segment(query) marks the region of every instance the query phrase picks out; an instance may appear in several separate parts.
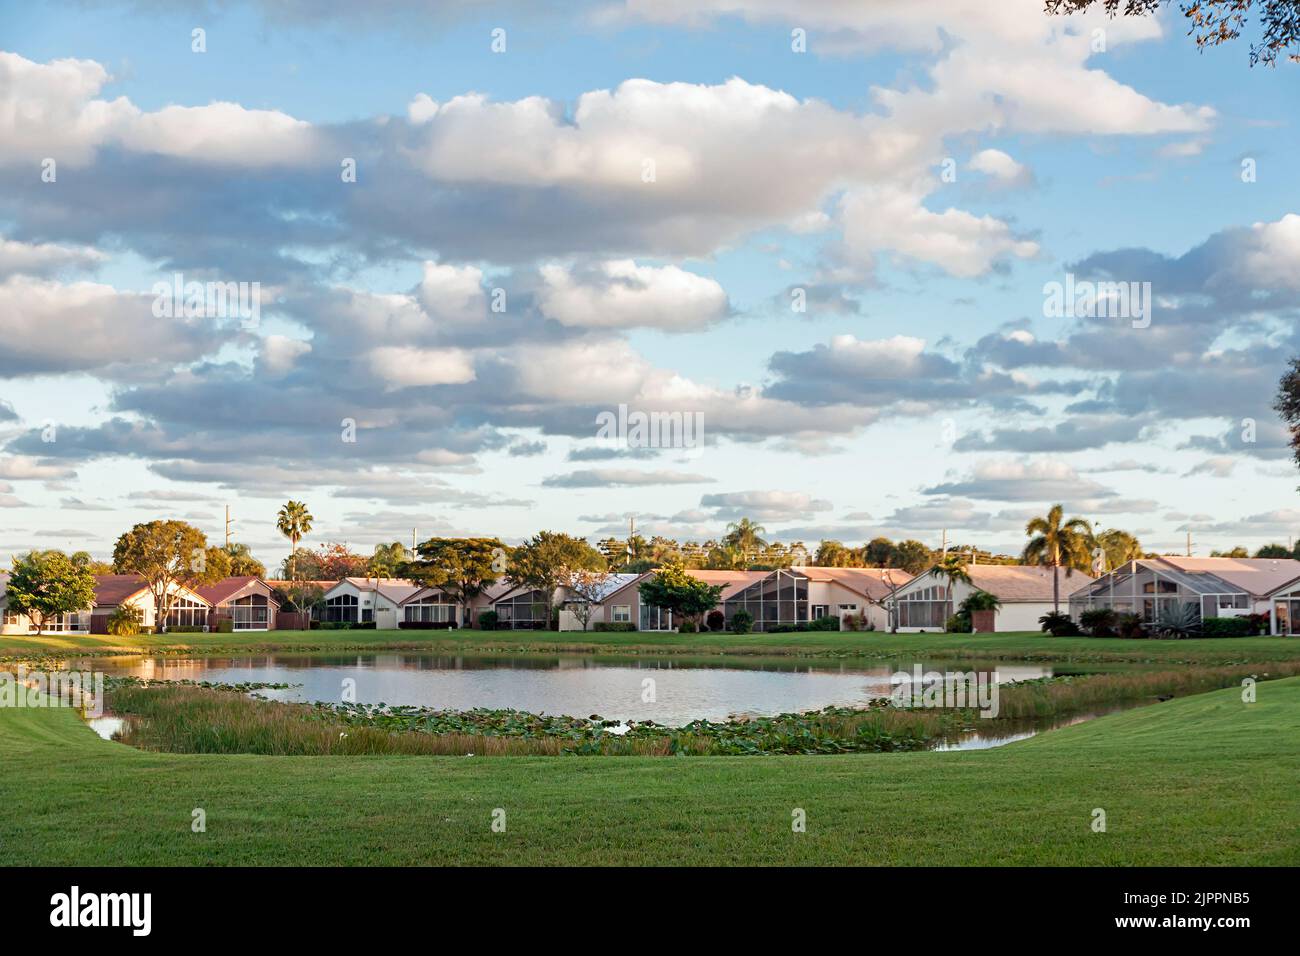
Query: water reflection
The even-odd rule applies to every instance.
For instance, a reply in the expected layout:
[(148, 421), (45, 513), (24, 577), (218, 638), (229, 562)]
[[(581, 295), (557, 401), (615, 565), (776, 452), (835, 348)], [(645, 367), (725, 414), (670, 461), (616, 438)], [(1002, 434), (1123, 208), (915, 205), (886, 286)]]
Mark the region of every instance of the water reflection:
[[(761, 662), (651, 658), (632, 660), (576, 655), (506, 657), (407, 653), (370, 653), (345, 655), (266, 655), (220, 658), (99, 658), (92, 665), (109, 673), (151, 679), (289, 683), (296, 687), (258, 692), (277, 700), (339, 702), (350, 686), (358, 703), (425, 706), (445, 709), (510, 708), (540, 713), (647, 720), (675, 727), (696, 719), (722, 720), (735, 715), (760, 715), (821, 709), (827, 706), (858, 706), (891, 693), (891, 674), (912, 668), (916, 661), (870, 662), (765, 660)], [(997, 672), (1001, 682), (1053, 675), (1052, 667), (1018, 662), (966, 662), (938, 665), (921, 662), (926, 669)]]

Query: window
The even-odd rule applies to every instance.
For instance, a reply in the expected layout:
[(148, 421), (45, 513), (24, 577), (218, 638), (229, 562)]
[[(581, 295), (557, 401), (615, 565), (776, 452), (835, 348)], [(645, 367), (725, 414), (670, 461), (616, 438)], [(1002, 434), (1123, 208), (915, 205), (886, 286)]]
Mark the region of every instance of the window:
[(410, 602), (405, 607), (405, 621), (413, 623), (447, 623), (454, 620), (454, 604), (450, 603), (447, 594), (440, 592), (422, 596), (419, 600)]
[[(63, 614), (50, 619), (45, 626), (45, 632), (89, 632), (90, 612), (73, 612)], [(35, 623), (29, 623), (29, 630), (35, 630)]]
[(806, 621), (808, 612), (808, 579), (798, 572), (779, 570), (773, 572), (757, 582), (737, 592), (724, 602), (724, 613), (729, 624), (737, 612), (744, 610), (752, 618), (754, 631), (764, 631), (769, 627), (784, 624), (794, 624)]
[(651, 605), (641, 604), (638, 625), (639, 630), (650, 631), (671, 630), (673, 626), (672, 614), (670, 610)]
[(856, 604), (840, 604), (838, 609), (842, 612), (856, 612), (858, 607)]
[(182, 596), (178, 596), (173, 600), (172, 608), (168, 614), (166, 626), (169, 628), (202, 626), (207, 624), (207, 607), (201, 602)]
[(550, 604), (545, 594), (539, 590), (533, 590), (496, 603), (494, 607), (498, 615), (498, 626), (508, 623), (512, 628), (545, 629), (549, 626), (549, 612)]
[(948, 588), (940, 584), (916, 589), (899, 595), (896, 604), (898, 618), (896, 626), (903, 627), (926, 628), (943, 628), (952, 613), (952, 605)]
[(17, 625), (21, 615), (17, 612), (5, 610), (3, 616), (3, 625)]
[(267, 630), (269, 625), (269, 606), (266, 596), (261, 594), (247, 596), (231, 601), (228, 605), (234, 629), (239, 630)]
[(326, 600), (322, 620), (331, 623), (359, 623), (358, 604), (358, 598), (351, 594), (343, 594)]
[(826, 605), (814, 605), (812, 611), (812, 618), (815, 619), (821, 617), (829, 616), (829, 605)]
[(630, 605), (616, 605), (612, 607), (612, 616), (611, 620), (616, 623), (630, 623), (631, 619), (631, 609)]

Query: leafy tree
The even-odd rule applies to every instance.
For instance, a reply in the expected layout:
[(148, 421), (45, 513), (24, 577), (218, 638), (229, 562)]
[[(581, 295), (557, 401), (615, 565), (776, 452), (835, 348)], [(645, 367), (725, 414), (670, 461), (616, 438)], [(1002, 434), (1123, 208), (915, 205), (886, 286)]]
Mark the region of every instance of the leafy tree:
[(1249, 558), (1249, 553), (1245, 547), (1237, 546), (1227, 551), (1211, 550), (1210, 557)]
[(869, 542), (862, 548), (862, 559), (865, 567), (888, 567), (901, 566), (894, 563), (897, 559), (897, 549), (892, 541), (884, 537), (876, 537)]
[(705, 567), (712, 570), (743, 570), (747, 564), (746, 556), (742, 550), (736, 547), (719, 545), (712, 548), (709, 552), (705, 563)]
[(693, 576), (679, 564), (668, 564), (639, 584), (638, 589), (642, 602), (649, 605), (669, 609), (675, 617), (696, 624), (699, 618), (714, 608), (719, 602), (724, 585), (710, 585)]
[(93, 575), (105, 575), (113, 573), (112, 564), (108, 562), (96, 560), (87, 552), (83, 550), (69, 555), (69, 559), (76, 565), (89, 569)]
[(224, 549), (230, 558), (230, 576), (251, 576), (261, 578), (266, 578), (266, 568), (262, 563), (254, 558), (248, 545), (237, 542), (233, 542)]
[(427, 586), (439, 587), (453, 597), (464, 609), (465, 623), (469, 622), (469, 603), (488, 587), (505, 575), (510, 554), (501, 541), (495, 538), (448, 538), (434, 537), (417, 546), (418, 559), (405, 567), (406, 575)]
[(280, 510), (277, 517), (277, 529), (291, 541), (291, 552), (288, 564), (288, 576), (290, 580), (296, 580), (296, 567), (294, 558), (299, 542), (312, 528), (313, 517), (304, 503), (290, 499)]
[(205, 559), (207, 567), (207, 576), (213, 580), (221, 580), (231, 576), (233, 563), (230, 554), (222, 547), (213, 547), (205, 549)]
[[(1187, 33), (1194, 36), (1198, 49), (1203, 50), (1238, 38), (1247, 22), (1247, 15), (1253, 7), (1257, 11), (1262, 31), (1261, 42), (1250, 46), (1250, 63), (1252, 67), (1258, 63), (1275, 66), (1279, 54), (1293, 62), (1300, 62), (1300, 9), (1295, 0), (1184, 0), (1178, 6), (1189, 25)], [(1046, 0), (1045, 11), (1049, 14), (1069, 14), (1099, 7), (1112, 17), (1121, 12), (1126, 16), (1152, 16), (1167, 0)]]
[(375, 553), (371, 556), (369, 565), (367, 569), (371, 577), (382, 578), (395, 578), (401, 575), (403, 567), (411, 557), (410, 552), (406, 550), (406, 546), (399, 541), (395, 541), (389, 544), (375, 544)]
[(914, 575), (918, 574), (925, 570), (933, 562), (933, 552), (921, 542), (912, 539), (908, 539), (898, 543), (895, 549), (894, 562), (892, 566), (905, 570)]
[(1291, 550), (1280, 544), (1273, 543), (1262, 546), (1258, 549), (1255, 555), (1256, 558), (1290, 558), (1292, 554)]
[(857, 559), (852, 550), (848, 548), (840, 541), (831, 539), (825, 539), (820, 542), (814, 558), (814, 565), (820, 567), (850, 567), (857, 565)]
[(558, 532), (542, 531), (514, 550), (509, 559), (508, 577), (514, 582), (542, 592), (548, 601), (551, 620), (555, 620), (555, 595), (560, 586), (566, 583), (572, 573), (581, 569), (604, 570), (607, 566), (603, 556), (583, 539)]
[(319, 547), (316, 554), (321, 580), (339, 580), (345, 577), (358, 577), (367, 575), (370, 561), (363, 556), (351, 551), (344, 543), (326, 543)]
[(1067, 576), (1071, 575), (1076, 567), (1088, 567), (1090, 560), (1088, 542), (1091, 536), (1091, 528), (1086, 520), (1078, 518), (1065, 519), (1062, 505), (1058, 504), (1051, 507), (1047, 515), (1033, 518), (1026, 524), (1026, 535), (1031, 537), (1023, 552), (1023, 559), (1026, 564), (1049, 566), (1053, 569), (1053, 584), (1054, 612), (1059, 614), (1059, 568), (1065, 567)]
[(154, 602), (156, 627), (162, 630), (175, 601), (177, 586), (191, 588), (218, 580), (208, 568), (206, 537), (200, 530), (185, 522), (173, 520), (159, 520), (138, 524), (118, 538), (114, 548), (114, 568), (117, 573), (138, 575), (143, 578)]
[(34, 551), (23, 557), (13, 557), (11, 574), (7, 587), (7, 604), (10, 611), (26, 615), (36, 626), (38, 633), (43, 632), (52, 620), (62, 615), (88, 609), (93, 605), (95, 597), (95, 576), (88, 563), (76, 563), (60, 550)]
[(321, 568), (321, 558), (317, 552), (307, 548), (298, 548), (283, 560), (280, 572), (282, 580), (297, 581), (325, 580), (325, 576)]

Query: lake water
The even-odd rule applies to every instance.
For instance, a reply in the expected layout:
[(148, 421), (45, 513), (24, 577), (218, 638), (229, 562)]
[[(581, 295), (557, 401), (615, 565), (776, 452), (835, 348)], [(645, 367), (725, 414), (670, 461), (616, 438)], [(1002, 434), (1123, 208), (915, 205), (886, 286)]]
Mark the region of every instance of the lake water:
[(149, 679), (227, 682), (270, 682), (296, 685), (287, 689), (257, 691), (274, 700), (340, 702), (349, 688), (356, 703), (423, 706), (441, 709), (510, 708), (537, 713), (628, 720), (649, 720), (676, 727), (696, 719), (722, 720), (735, 715), (762, 715), (813, 710), (831, 706), (858, 706), (891, 693), (891, 675), (920, 663), (928, 670), (997, 673), (1001, 682), (1053, 676), (1053, 667), (1019, 662), (949, 662), (934, 665), (910, 660), (884, 663), (817, 662), (747, 663), (737, 658), (703, 664), (670, 659), (604, 660), (588, 656), (475, 657), (412, 653), (377, 653), (353, 655), (272, 655), (218, 658), (99, 658), (78, 662), (77, 667)]

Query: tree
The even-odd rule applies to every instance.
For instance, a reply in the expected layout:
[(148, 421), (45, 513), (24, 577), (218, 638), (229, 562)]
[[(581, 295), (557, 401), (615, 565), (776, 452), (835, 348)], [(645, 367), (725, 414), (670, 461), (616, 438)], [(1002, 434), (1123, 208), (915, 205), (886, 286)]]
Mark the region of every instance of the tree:
[(317, 550), (316, 554), (321, 580), (340, 580), (346, 577), (360, 577), (368, 575), (369, 559), (352, 551), (343, 543), (330, 542), (321, 545)]
[[(1239, 38), (1252, 6), (1257, 10), (1262, 30), (1261, 42), (1250, 46), (1250, 63), (1252, 67), (1258, 63), (1274, 66), (1280, 53), (1293, 62), (1300, 62), (1300, 9), (1295, 0), (1186, 0), (1178, 6), (1189, 24), (1188, 35), (1194, 35), (1197, 48), (1202, 50)], [(1045, 11), (1049, 14), (1070, 14), (1100, 7), (1112, 18), (1120, 12), (1121, 0), (1046, 0)], [(1122, 0), (1124, 17), (1153, 15), (1167, 0)]]
[(959, 553), (950, 553), (931, 569), (931, 575), (937, 578), (946, 579), (950, 589), (958, 582), (971, 584), (971, 579)]
[(514, 550), (509, 560), (508, 576), (514, 582), (542, 592), (546, 597), (549, 615), (553, 618), (555, 595), (560, 586), (564, 584), (572, 573), (580, 569), (605, 570), (606, 563), (602, 555), (588, 544), (586, 540), (558, 532), (542, 531)]
[(1119, 567), (1126, 563), (1143, 557), (1143, 550), (1137, 538), (1130, 533), (1117, 529), (1107, 529), (1096, 536), (1095, 544), (1104, 552), (1105, 570), (1109, 571)]
[(1022, 556), (1025, 563), (1052, 567), (1053, 572), (1054, 613), (1059, 613), (1059, 568), (1064, 566), (1069, 577), (1082, 561), (1087, 568), (1089, 559), (1088, 541), (1091, 536), (1091, 528), (1087, 521), (1076, 517), (1065, 520), (1063, 506), (1058, 504), (1051, 507), (1047, 515), (1033, 518), (1026, 524), (1026, 535), (1032, 537), (1025, 548)]
[(698, 624), (698, 619), (718, 605), (724, 585), (710, 585), (692, 576), (679, 564), (668, 564), (638, 585), (640, 598), (644, 604), (668, 609), (678, 618)]
[(1292, 553), (1290, 549), (1280, 544), (1273, 543), (1262, 546), (1258, 549), (1255, 555), (1256, 558), (1290, 558)]
[(569, 572), (564, 586), (579, 599), (571, 603), (570, 610), (582, 625), (582, 630), (586, 631), (597, 605), (601, 603), (609, 590), (611, 573), (605, 570), (595, 570), (587, 568), (578, 568)]
[(297, 550), (298, 542), (311, 530), (313, 518), (304, 503), (290, 500), (280, 510), (277, 517), (277, 529), (291, 541), (291, 551), (288, 570), (290, 580), (295, 580), (296, 565), (293, 557)]
[(820, 542), (814, 558), (814, 565), (820, 567), (849, 567), (855, 565), (855, 557), (852, 551), (837, 540), (825, 539)]
[(407, 576), (427, 586), (439, 587), (462, 605), (465, 623), (469, 623), (469, 603), (504, 575), (508, 565), (509, 553), (500, 540), (493, 538), (448, 538), (434, 537), (417, 546), (418, 559), (405, 568)]
[(898, 543), (895, 549), (894, 562), (893, 566), (905, 570), (914, 575), (920, 573), (933, 562), (933, 552), (921, 542), (912, 539), (908, 539)]
[(13, 557), (11, 574), (7, 587), (7, 606), (10, 611), (26, 615), (40, 633), (45, 630), (50, 621), (64, 614), (87, 610), (93, 605), (95, 597), (95, 576), (88, 563), (75, 562), (59, 550), (34, 551), (21, 558)]
[(378, 578), (389, 578), (398, 577), (402, 568), (408, 561), (410, 556), (408, 551), (400, 541), (395, 541), (388, 544), (375, 544), (373, 556), (369, 559), (367, 570), (370, 576)]
[(143, 578), (153, 599), (155, 614), (155, 625), (160, 631), (165, 628), (167, 618), (175, 601), (177, 587), (193, 588), (217, 580), (207, 563), (208, 550), (205, 534), (190, 524), (175, 520), (160, 520), (137, 524), (117, 540), (114, 549), (114, 566), (116, 573), (138, 575)]
[(325, 576), (321, 569), (321, 557), (318, 552), (305, 548), (298, 548), (284, 559), (281, 565), (280, 574), (282, 579), (293, 581), (325, 580)]
[(737, 522), (728, 524), (727, 532), (722, 541), (724, 546), (738, 550), (747, 557), (765, 547), (767, 543), (761, 536), (766, 533), (765, 528), (755, 523), (748, 518), (742, 518)]
[[(1237, 546), (1227, 551), (1211, 550), (1210, 557), (1249, 558), (1249, 553), (1245, 547)], [(1287, 554), (1288, 557), (1293, 555)]]
[(224, 548), (230, 559), (230, 576), (251, 576), (265, 579), (266, 569), (262, 563), (254, 558), (248, 545), (236, 542), (232, 542)]
[(902, 566), (895, 563), (898, 558), (897, 548), (887, 537), (876, 537), (869, 542), (862, 548), (862, 559), (865, 567), (885, 567)]
[(736, 547), (718, 545), (709, 550), (705, 564), (706, 568), (713, 570), (743, 570), (747, 564), (746, 556), (742, 550)]
[(93, 575), (105, 575), (113, 573), (112, 564), (94, 559), (88, 552), (83, 550), (72, 553), (69, 558), (75, 565), (89, 569)]

